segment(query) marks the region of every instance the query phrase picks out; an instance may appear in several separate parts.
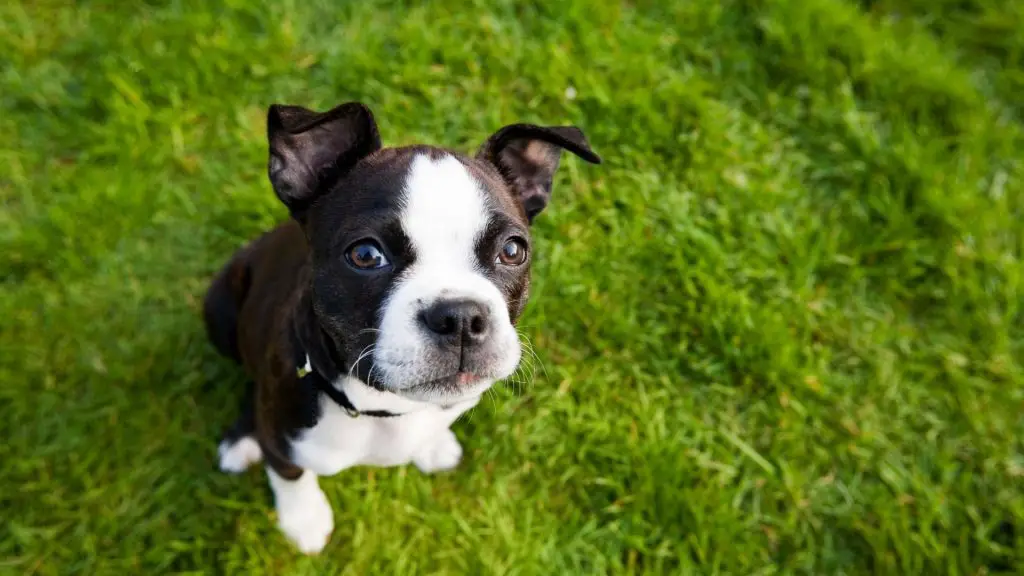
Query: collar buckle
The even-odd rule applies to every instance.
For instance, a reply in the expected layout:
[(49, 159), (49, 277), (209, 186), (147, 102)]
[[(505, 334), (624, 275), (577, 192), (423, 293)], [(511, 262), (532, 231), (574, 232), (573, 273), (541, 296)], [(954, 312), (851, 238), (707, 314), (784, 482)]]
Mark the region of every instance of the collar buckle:
[(308, 375), (312, 371), (311, 362), (307, 354), (305, 361), (305, 366), (296, 367), (296, 373), (299, 379), (301, 379)]

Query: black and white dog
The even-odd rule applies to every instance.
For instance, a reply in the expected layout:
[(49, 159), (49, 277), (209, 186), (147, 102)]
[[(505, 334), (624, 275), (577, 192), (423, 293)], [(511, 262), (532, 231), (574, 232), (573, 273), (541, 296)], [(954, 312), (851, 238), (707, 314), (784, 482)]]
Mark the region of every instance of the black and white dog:
[(251, 378), (239, 418), (219, 445), (220, 468), (237, 473), (264, 459), (275, 500), (280, 528), (304, 553), (316, 553), (324, 547), (333, 529), (333, 512), (316, 479), (356, 465), (392, 466), (413, 463), (425, 473), (456, 467), (463, 450), (449, 426), (496, 381), (512, 375), (522, 355), (515, 323), (527, 300), (531, 257), (529, 223), (546, 205), (563, 148), (592, 163), (601, 162), (577, 127), (505, 126), (486, 141), (474, 158), (429, 145), (383, 149), (372, 113), (360, 103), (346, 103), (322, 114), (295, 106), (272, 105), (268, 113), (269, 179), (293, 218), (242, 248), (215, 278), (206, 296), (204, 313), (209, 336), (219, 351), (241, 363)]

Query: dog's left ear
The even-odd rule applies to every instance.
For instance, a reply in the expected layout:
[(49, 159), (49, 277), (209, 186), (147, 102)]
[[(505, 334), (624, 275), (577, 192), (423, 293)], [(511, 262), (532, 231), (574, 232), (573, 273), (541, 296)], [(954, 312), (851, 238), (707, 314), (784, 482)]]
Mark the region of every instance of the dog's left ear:
[(352, 167), (362, 158), (381, 148), (381, 142), (377, 126), (370, 110), (362, 103), (350, 102), (321, 113), (297, 106), (275, 104), (269, 107), (267, 122), (269, 149), (268, 174), (276, 194), (296, 219), (302, 221), (306, 210), (313, 201), (327, 191), (327, 187), (341, 174)]
[(496, 166), (525, 210), (528, 220), (532, 223), (533, 218), (545, 208), (550, 198), (553, 178), (558, 167), (562, 149), (566, 150), (593, 164), (601, 164), (601, 158), (592, 151), (582, 131), (573, 126), (557, 126), (545, 127), (529, 124), (514, 124), (502, 128), (488, 139), (477, 154), (477, 158), (491, 163)]

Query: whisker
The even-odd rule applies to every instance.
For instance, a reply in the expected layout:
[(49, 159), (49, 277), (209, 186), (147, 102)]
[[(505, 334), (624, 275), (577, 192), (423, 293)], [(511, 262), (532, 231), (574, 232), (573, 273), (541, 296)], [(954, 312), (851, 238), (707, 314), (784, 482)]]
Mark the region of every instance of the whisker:
[(377, 364), (376, 363), (372, 363), (368, 372), (367, 377), (367, 382), (368, 384), (372, 382), (373, 378), (373, 371), (377, 368)]
[(538, 365), (546, 378), (548, 374), (545, 366), (528, 336), (525, 334), (520, 333), (520, 335), (525, 341), (524, 347), (530, 357), (537, 363), (533, 367), (535, 370)]
[(376, 347), (372, 344), (363, 348), (359, 354), (356, 359), (350, 367), (350, 372), (355, 369), (359, 362), (369, 354), (371, 354)]
[(509, 379), (514, 391), (518, 394), (522, 394), (526, 387), (534, 383), (537, 375), (537, 371), (538, 365), (546, 377), (547, 375), (546, 369), (540, 357), (536, 352), (532, 342), (527, 334), (517, 328), (517, 331), (524, 354), (520, 363)]
[(540, 359), (536, 354), (531, 354), (528, 361), (521, 363), (523, 375), (528, 378), (526, 379), (531, 383), (535, 381), (538, 373), (538, 365), (546, 378), (548, 373), (543, 369), (543, 364)]
[(351, 365), (348, 371), (348, 376), (352, 377), (355, 370), (361, 360), (370, 355), (375, 351), (375, 344), (370, 344), (363, 349)]
[(493, 387), (485, 391), (485, 395), (489, 398), (493, 412), (497, 414), (497, 402), (496, 398), (497, 394)]

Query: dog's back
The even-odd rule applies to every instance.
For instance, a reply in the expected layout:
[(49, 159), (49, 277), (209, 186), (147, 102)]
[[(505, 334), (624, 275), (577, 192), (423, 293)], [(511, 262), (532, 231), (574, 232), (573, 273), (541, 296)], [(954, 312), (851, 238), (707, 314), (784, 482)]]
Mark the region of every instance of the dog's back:
[[(293, 294), (302, 276), (295, 273), (307, 263), (308, 252), (301, 228), (293, 221), (289, 220), (264, 234), (236, 252), (213, 280), (204, 300), (204, 318), (209, 337), (217, 350), (223, 355), (241, 363), (249, 344), (259, 348), (266, 344), (248, 341), (261, 337), (256, 333), (263, 332), (262, 337), (269, 337), (268, 331), (272, 326), (239, 326), (243, 317), (258, 318), (271, 322), (283, 303)], [(265, 307), (271, 314), (242, 315), (246, 307)], [(240, 329), (244, 335), (240, 340)]]

